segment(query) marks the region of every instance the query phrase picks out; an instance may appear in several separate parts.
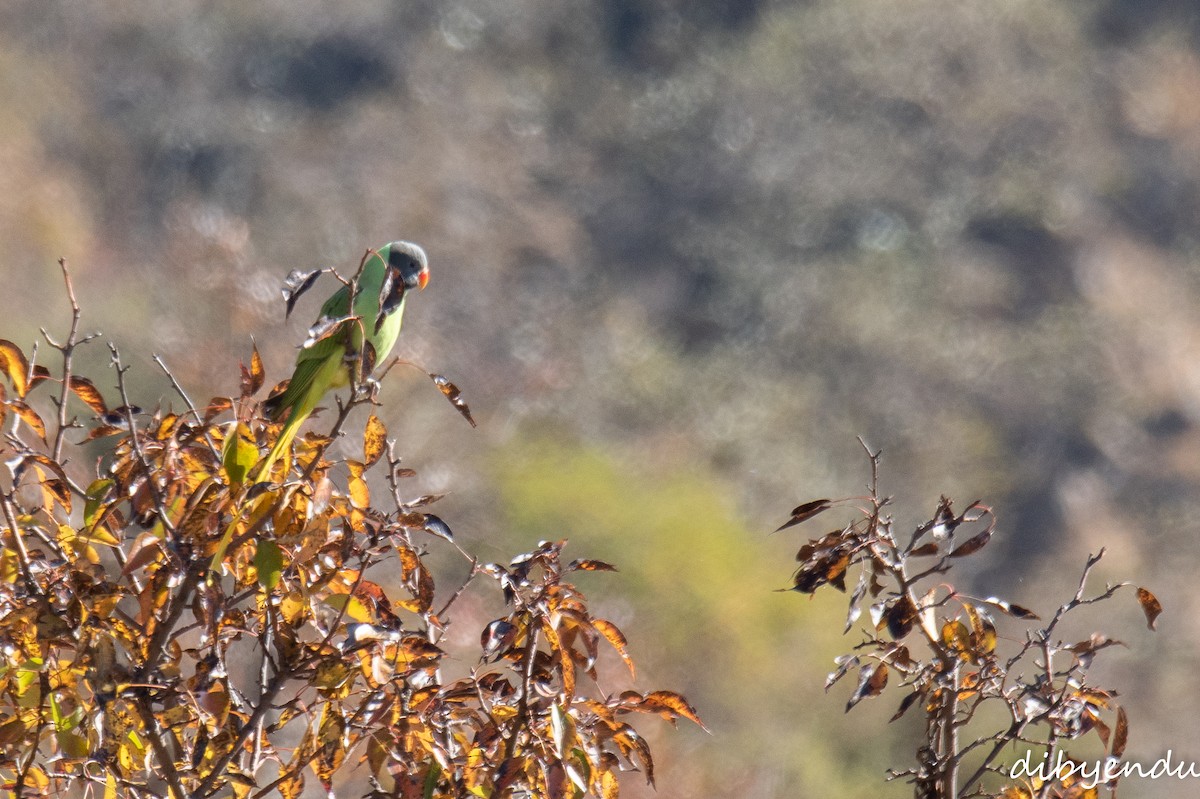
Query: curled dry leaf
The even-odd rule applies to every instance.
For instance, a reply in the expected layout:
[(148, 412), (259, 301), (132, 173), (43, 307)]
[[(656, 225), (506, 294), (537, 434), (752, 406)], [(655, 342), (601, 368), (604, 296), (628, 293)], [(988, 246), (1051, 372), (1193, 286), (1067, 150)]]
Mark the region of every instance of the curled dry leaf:
[(582, 559), (573, 561), (567, 566), (567, 570), (596, 571), (603, 571), (614, 572), (618, 571), (616, 567), (606, 562), (593, 559)]
[(636, 678), (636, 668), (628, 652), (626, 638), (616, 625), (604, 619), (597, 618), (592, 620), (592, 625), (608, 642), (618, 653), (629, 670), (631, 677)]
[(255, 343), (252, 347), (251, 365), (248, 369), (244, 364), (240, 364), (241, 376), (241, 397), (244, 399), (252, 396), (260, 390), (265, 380), (265, 374), (262, 359)]
[(902, 701), (894, 715), (889, 719), (889, 723), (897, 720), (902, 717), (915, 702), (925, 695), (919, 691), (914, 691), (906, 696)]
[(949, 555), (949, 557), (956, 558), (970, 555), (982, 549), (989, 542), (994, 530), (990, 527), (989, 528), (975, 535), (954, 549)]
[(429, 373), (429, 376), (437, 387), (446, 398), (473, 427), (477, 426), (468, 406), (462, 397), (460, 389), (453, 383), (443, 376), (435, 373)]
[(1123, 707), (1118, 707), (1117, 712), (1117, 720), (1112, 739), (1112, 744), (1110, 752), (1110, 756), (1118, 759), (1122, 757), (1127, 745), (1129, 728), (1127, 715)]
[(707, 730), (693, 706), (680, 694), (669, 691), (654, 691), (643, 698), (641, 704), (642, 708), (658, 712), (668, 718), (676, 716), (685, 718), (693, 722), (702, 728)]
[(825, 511), (832, 507), (832, 501), (828, 499), (819, 499), (804, 503), (798, 506), (791, 511), (791, 518), (774, 531), (778, 532), (808, 520)]
[(1142, 608), (1146, 618), (1149, 629), (1156, 630), (1156, 622), (1163, 609), (1161, 604), (1154, 594), (1149, 590), (1143, 587), (1138, 587), (1137, 592), (1137, 599)]
[(292, 270), (287, 276), (281, 291), (286, 304), (286, 310), (285, 317), (290, 316), (295, 304), (302, 295), (311, 288), (324, 270), (319, 269), (310, 271)]
[(1040, 617), (1031, 610), (1015, 603), (1012, 603), (994, 596), (990, 596), (982, 600), (984, 603), (997, 608), (1006, 614), (1014, 618), (1025, 620), (1038, 620)]
[(872, 664), (864, 665), (861, 671), (858, 686), (848, 701), (845, 710), (849, 711), (864, 698), (878, 696), (886, 687), (889, 669), (885, 663)]
[(344, 324), (351, 323), (359, 318), (354, 316), (336, 317), (322, 316), (308, 329), (306, 339), (301, 345), (302, 350), (310, 348), (319, 342), (339, 332)]
[(423, 522), (420, 528), (431, 534), (438, 536), (447, 540), (453, 540), (453, 532), (447, 523), (438, 516), (433, 514), (423, 514)]

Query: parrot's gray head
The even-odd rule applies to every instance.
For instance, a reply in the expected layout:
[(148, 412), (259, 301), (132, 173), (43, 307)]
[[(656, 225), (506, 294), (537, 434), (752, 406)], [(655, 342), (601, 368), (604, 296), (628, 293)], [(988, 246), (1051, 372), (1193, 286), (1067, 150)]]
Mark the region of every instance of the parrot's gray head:
[(427, 257), (423, 249), (417, 244), (405, 241), (396, 241), (387, 245), (387, 261), (389, 266), (397, 271), (406, 290), (423, 289), (429, 281), (429, 271)]

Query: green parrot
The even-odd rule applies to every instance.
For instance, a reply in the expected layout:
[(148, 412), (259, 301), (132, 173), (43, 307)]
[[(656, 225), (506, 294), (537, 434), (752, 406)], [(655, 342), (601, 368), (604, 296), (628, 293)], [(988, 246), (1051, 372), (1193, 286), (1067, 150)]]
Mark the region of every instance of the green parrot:
[(371, 350), (366, 359), (367, 368), (385, 359), (393, 348), (400, 332), (406, 297), (409, 291), (424, 288), (430, 279), (426, 254), (420, 246), (406, 241), (396, 241), (385, 245), (370, 254), (360, 273), (352, 312), (350, 308), (350, 286), (343, 286), (323, 304), (316, 327), (352, 316), (358, 320), (342, 325), (340, 330), (302, 349), (297, 358), (295, 370), (285, 389), (264, 401), (264, 412), (273, 421), (286, 421), (276, 442), (257, 473), (257, 480), (267, 479), (273, 465), (287, 450), (302, 424), (329, 390), (347, 385), (350, 381), (350, 368), (361, 362), (365, 339)]

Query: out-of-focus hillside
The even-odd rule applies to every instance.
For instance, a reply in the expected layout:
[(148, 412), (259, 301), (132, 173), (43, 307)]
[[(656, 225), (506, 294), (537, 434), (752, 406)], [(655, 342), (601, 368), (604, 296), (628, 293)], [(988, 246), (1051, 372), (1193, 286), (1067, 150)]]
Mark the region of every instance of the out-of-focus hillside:
[[(1200, 479), (1200, 25), (1191, 2), (1113, 0), (1061, 2), (557, 0), (263, 2), (11, 0), (0, 8), (0, 279), (24, 315), (3, 320), (3, 336), (24, 342), (66, 318), (55, 260), (69, 258), (90, 327), (102, 329), (133, 363), (147, 405), (171, 395), (150, 354), (159, 353), (196, 397), (232, 392), (254, 336), (273, 378), (284, 378), (317, 302), (307, 297), (287, 324), (277, 288), (289, 268), (352, 267), (366, 247), (404, 236), (427, 246), (434, 278), (408, 313), (399, 352), (457, 381), (482, 425), (471, 432), (415, 372), (395, 371), (385, 387), (386, 419), (423, 490), (452, 491), (439, 511), (483, 558), (500, 558), (540, 537), (570, 537), (578, 548), (621, 564), (622, 575), (588, 588), (629, 597), (613, 605), (651, 684), (671, 683), (698, 705), (714, 736), (688, 730), (656, 738), (661, 796), (909, 795), (906, 786), (870, 789), (908, 751), (898, 726), (887, 741), (860, 735), (895, 709), (892, 698), (842, 717), (842, 700), (818, 688), (841, 646), (837, 603), (768, 591), (787, 584), (795, 535), (765, 536), (800, 499), (859, 493), (867, 472), (856, 434), (885, 451), (883, 480), (915, 522), (943, 494), (993, 503), (1002, 521), (980, 589), (1035, 606), (1066, 598), (1087, 552), (1109, 546), (1106, 578), (1152, 585), (1169, 609), (1154, 640), (1139, 630), (1135, 606), (1108, 622), (1133, 646), (1109, 662), (1132, 716), (1134, 749), (1146, 759), (1187, 749), (1200, 703), (1178, 687), (1191, 676)], [(1189, 785), (1144, 782), (1138, 796), (1186, 796)]]

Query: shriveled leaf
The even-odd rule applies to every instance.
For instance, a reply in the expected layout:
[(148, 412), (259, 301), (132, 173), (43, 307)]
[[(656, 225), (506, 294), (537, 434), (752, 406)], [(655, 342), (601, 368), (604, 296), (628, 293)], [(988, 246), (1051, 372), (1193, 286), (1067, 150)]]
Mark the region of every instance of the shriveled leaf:
[(445, 377), (439, 374), (429, 373), (429, 376), (437, 387), (447, 399), (469, 423), (473, 428), (477, 425), (471, 414), (469, 407), (463, 399), (459, 388)]
[(369, 340), (365, 340), (359, 358), (357, 375), (360, 381), (373, 373), (377, 362), (378, 353), (373, 343)]
[(848, 608), (846, 621), (844, 629), (844, 633), (848, 632), (861, 615), (862, 610), (861, 605), (861, 601), (865, 595), (869, 585), (868, 574), (866, 570), (863, 570), (860, 575), (859, 580), (848, 602)]
[(642, 707), (656, 711), (668, 718), (679, 716), (692, 721), (703, 729), (707, 729), (701, 720), (693, 706), (680, 694), (669, 691), (654, 691), (644, 697), (641, 703)]
[(617, 572), (618, 570), (615, 566), (603, 561), (591, 559), (573, 560), (567, 567), (567, 571), (572, 571), (576, 570), (585, 571), (594, 571)]
[(842, 655), (835, 658), (836, 669), (827, 676), (824, 686), (826, 692), (835, 684), (843, 678), (850, 669), (859, 665), (860, 661), (858, 657), (853, 655)]
[(108, 408), (100, 392), (90, 380), (84, 377), (72, 375), (69, 382), (70, 389), (98, 415), (102, 416), (108, 412)]
[(292, 270), (286, 277), (281, 291), (286, 304), (285, 318), (289, 316), (299, 298), (314, 285), (316, 281), (324, 270), (314, 270), (306, 272), (299, 270)]
[(818, 499), (803, 504), (793, 509), (789, 520), (774, 531), (778, 532), (808, 520), (825, 511), (832, 507), (832, 501), (828, 499)]
[(993, 532), (991, 527), (979, 533), (967, 540), (950, 552), (949, 557), (955, 558), (970, 555), (982, 549), (989, 541)]
[(1084, 668), (1089, 668), (1096, 653), (1103, 649), (1113, 646), (1126, 646), (1123, 642), (1097, 632), (1092, 634), (1087, 640), (1078, 642), (1065, 648), (1076, 656)]
[(878, 696), (886, 686), (888, 678), (888, 666), (884, 663), (865, 665), (861, 671), (858, 686), (848, 701), (845, 709), (847, 713), (864, 698)]
[(923, 557), (936, 555), (939, 553), (940, 547), (937, 542), (927, 542), (927, 543), (917, 547), (908, 554), (913, 557)]
[(1128, 742), (1128, 734), (1129, 728), (1127, 715), (1123, 707), (1117, 707), (1117, 720), (1112, 740), (1112, 744), (1110, 752), (1111, 757), (1118, 758), (1122, 757)]
[(1149, 590), (1143, 587), (1138, 587), (1137, 592), (1137, 599), (1142, 608), (1146, 618), (1149, 629), (1156, 630), (1156, 622), (1163, 609), (1161, 604), (1154, 594)]
[(1006, 614), (1012, 617), (1025, 620), (1036, 620), (1040, 618), (1036, 613), (1020, 605), (992, 596), (981, 600), (987, 604), (997, 608)]
[(378, 584), (369, 580), (362, 580), (354, 591), (354, 595), (362, 601), (369, 607), (374, 609), (385, 622), (392, 623), (399, 621), (392, 609), (391, 603), (382, 587)]
[(49, 479), (42, 482), (42, 487), (47, 496), (63, 508), (69, 515), (72, 507), (70, 490), (66, 481), (61, 479)]
[(616, 775), (610, 770), (605, 770), (600, 775), (600, 795), (601, 799), (619, 799), (619, 781)]
[(300, 345), (304, 349), (310, 348), (319, 342), (340, 331), (343, 325), (352, 323), (358, 318), (353, 316), (337, 317), (321, 316), (308, 330), (306, 340)]
[(446, 494), (426, 494), (408, 502), (404, 503), (404, 508), (409, 509), (414, 509), (427, 506), (443, 498)]
[(846, 590), (845, 583), (845, 575), (850, 563), (850, 552), (840, 552), (836, 557), (826, 562), (824, 574), (824, 579), (831, 585), (843, 592)]
[(918, 613), (916, 606), (907, 594), (903, 594), (898, 600), (894, 602), (885, 615), (888, 630), (893, 640), (901, 640), (911, 631), (917, 619)]
[(406, 294), (406, 288), (397, 269), (390, 267), (385, 271), (385, 278), (381, 285), (377, 300), (378, 313), (374, 323), (374, 330), (377, 334), (385, 319), (399, 308)]
[(126, 576), (158, 559), (162, 553), (160, 540), (152, 533), (143, 533), (136, 540), (131, 550), (126, 563), (122, 570), (122, 575)]
[(592, 620), (592, 625), (618, 653), (628, 668), (632, 678), (636, 678), (636, 668), (627, 650), (627, 639), (615, 624), (604, 619), (597, 618)]
[(203, 416), (203, 423), (206, 425), (214, 418), (221, 413), (232, 409), (233, 404), (231, 398), (221, 397), (213, 397), (205, 409)]
[(446, 522), (439, 517), (433, 514), (423, 514), (423, 524), (420, 528), (431, 534), (435, 535), (449, 541), (453, 541), (453, 532)]
[(903, 699), (894, 715), (889, 719), (889, 723), (897, 720), (902, 717), (915, 702), (925, 695), (919, 691), (914, 691), (908, 695)]
[(265, 380), (265, 372), (262, 360), (256, 344), (252, 344), (252, 351), (251, 364), (248, 369), (244, 364), (240, 364), (241, 378), (241, 397), (244, 399), (252, 396), (260, 390)]
[(53, 473), (58, 479), (66, 483), (67, 477), (65, 472), (61, 465), (45, 455), (37, 453), (30, 453), (19, 458), (15, 465), (9, 463), (13, 476), (14, 481), (19, 482), (29, 467), (34, 466), (40, 480), (45, 480), (47, 472)]
[(385, 451), (387, 440), (387, 430), (383, 423), (373, 412), (367, 420), (364, 432), (364, 464), (367, 469), (377, 462)]
[(6, 339), (0, 339), (0, 369), (5, 373), (13, 387), (19, 397), (24, 398), (28, 390), (28, 384), (29, 364), (20, 348), (14, 343)]

